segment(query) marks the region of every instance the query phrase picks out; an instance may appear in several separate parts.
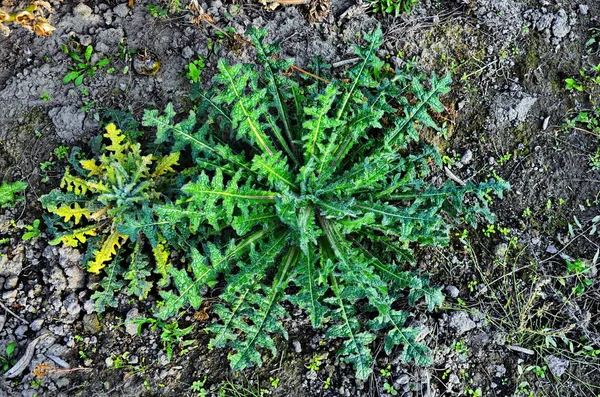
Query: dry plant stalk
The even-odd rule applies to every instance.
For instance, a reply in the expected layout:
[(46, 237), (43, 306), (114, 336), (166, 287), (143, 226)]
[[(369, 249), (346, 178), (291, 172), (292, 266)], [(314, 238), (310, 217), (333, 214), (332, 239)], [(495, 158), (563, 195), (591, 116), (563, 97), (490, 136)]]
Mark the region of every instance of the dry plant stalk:
[(13, 23), (19, 25), (36, 34), (42, 36), (49, 36), (55, 29), (49, 22), (47, 18), (54, 12), (49, 2), (41, 0), (37, 0), (23, 10), (12, 13), (0, 9), (0, 31), (4, 36), (8, 36), (11, 31), (9, 27), (4, 24), (7, 23)]

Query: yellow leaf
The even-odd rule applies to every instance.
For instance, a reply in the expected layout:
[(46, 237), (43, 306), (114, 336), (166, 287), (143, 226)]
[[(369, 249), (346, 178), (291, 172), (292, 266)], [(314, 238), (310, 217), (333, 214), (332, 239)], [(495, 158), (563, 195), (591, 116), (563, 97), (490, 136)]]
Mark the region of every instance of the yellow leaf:
[(84, 160), (80, 161), (80, 163), (82, 167), (90, 172), (88, 176), (95, 176), (93, 175), (102, 176), (103, 171), (102, 167), (96, 164), (96, 160), (92, 159), (90, 160)]
[(103, 192), (107, 192), (109, 189), (103, 184), (99, 182), (93, 182), (74, 176), (69, 173), (69, 168), (67, 167), (66, 169), (60, 185), (61, 188), (66, 188), (68, 192), (72, 192), (77, 195), (85, 195), (89, 189), (91, 191), (94, 193)]
[(128, 239), (126, 235), (119, 234), (117, 230), (115, 230), (103, 241), (102, 246), (99, 250), (95, 252), (94, 260), (90, 262), (88, 267), (88, 271), (92, 273), (97, 274), (105, 267), (107, 262), (108, 262), (112, 259), (113, 255), (116, 255), (116, 250), (121, 247), (122, 243)]
[(160, 274), (163, 278), (159, 283), (159, 285), (166, 283), (168, 280), (169, 269), (172, 265), (168, 262), (169, 254), (163, 243), (159, 243), (153, 250), (154, 257), (156, 262), (156, 273)]
[(73, 230), (70, 234), (63, 235), (49, 242), (52, 245), (57, 245), (61, 243), (73, 247), (77, 247), (79, 243), (84, 243), (88, 240), (86, 236), (96, 236), (96, 229), (101, 225), (93, 225), (82, 228)]
[(81, 208), (78, 203), (74, 203), (72, 208), (67, 205), (63, 205), (62, 207), (58, 208), (51, 209), (50, 211), (64, 218), (67, 223), (73, 216), (75, 225), (77, 225), (80, 221), (82, 216), (89, 218), (92, 212), (85, 208)]
[[(114, 156), (122, 165), (125, 159), (123, 152), (129, 148), (129, 144), (126, 140), (126, 138), (122, 133), (121, 135), (121, 130), (116, 129), (115, 125), (111, 123), (106, 128), (107, 132), (103, 136), (111, 140), (111, 144), (105, 148), (110, 151), (114, 152)], [(125, 139), (125, 143), (121, 143), (124, 141)]]
[(107, 213), (109, 209), (109, 206), (106, 206), (99, 210), (98, 210), (90, 215), (88, 218), (88, 219), (96, 221), (105, 216)]
[(180, 157), (180, 153), (178, 151), (167, 156), (162, 157), (159, 161), (156, 166), (153, 175), (152, 173), (152, 178), (159, 177), (169, 172), (174, 172), (173, 166), (178, 165), (178, 161)]

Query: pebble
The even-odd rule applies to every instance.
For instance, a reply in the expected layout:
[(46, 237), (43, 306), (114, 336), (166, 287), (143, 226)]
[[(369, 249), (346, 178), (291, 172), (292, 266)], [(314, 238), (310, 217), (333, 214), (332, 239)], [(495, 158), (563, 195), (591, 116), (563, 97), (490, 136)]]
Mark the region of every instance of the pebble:
[(42, 319), (35, 319), (30, 325), (31, 330), (36, 332), (40, 330), (41, 329), (44, 322), (44, 320)]
[(26, 333), (28, 330), (29, 329), (27, 325), (19, 325), (14, 332), (14, 334), (18, 339), (22, 339), (24, 338)]
[(569, 360), (562, 359), (552, 355), (545, 357), (545, 359), (548, 364), (548, 367), (551, 373), (555, 376), (560, 378), (566, 371), (569, 366)]
[(469, 149), (462, 155), (461, 159), (461, 163), (465, 165), (469, 164), (472, 160), (473, 158), (473, 154), (471, 150)]
[(0, 258), (0, 276), (9, 277), (14, 276), (18, 276), (22, 270), (24, 259), (24, 249), (22, 245), (17, 248), (9, 255), (2, 255)]
[(459, 290), (457, 287), (450, 285), (445, 288), (445, 291), (449, 297), (453, 298), (457, 298), (459, 295)]
[(461, 335), (477, 327), (476, 323), (472, 320), (466, 312), (456, 312), (450, 315), (449, 322), (449, 326), (456, 331), (457, 335)]
[(127, 4), (125, 3), (121, 3), (113, 9), (114, 13), (121, 18), (125, 18), (129, 13), (129, 8)]
[(84, 331), (90, 334), (97, 334), (101, 331), (102, 327), (97, 317), (97, 315), (92, 313), (93, 314), (85, 314), (83, 318), (83, 325)]

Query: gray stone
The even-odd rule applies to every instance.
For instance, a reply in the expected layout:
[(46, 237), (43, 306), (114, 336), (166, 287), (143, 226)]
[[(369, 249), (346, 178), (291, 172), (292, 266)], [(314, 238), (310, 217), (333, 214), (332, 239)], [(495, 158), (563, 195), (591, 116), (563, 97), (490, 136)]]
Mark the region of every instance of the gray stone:
[(12, 276), (7, 278), (4, 284), (4, 289), (7, 290), (11, 290), (16, 288), (19, 280), (18, 276)]
[(448, 296), (452, 298), (457, 298), (459, 295), (459, 290), (457, 287), (450, 285), (445, 288), (445, 291)]
[(35, 319), (30, 325), (31, 330), (35, 332), (39, 331), (41, 329), (44, 322), (44, 320), (42, 319)]
[(5, 302), (6, 303), (13, 303), (17, 296), (18, 292), (17, 290), (12, 290), (14, 291), (7, 291), (2, 294), (2, 298)]
[(26, 333), (29, 329), (27, 325), (22, 325), (24, 324), (20, 325), (15, 329), (14, 334), (18, 339), (22, 339), (26, 337), (25, 336)]
[(581, 4), (578, 9), (579, 9), (579, 13), (582, 15), (587, 15), (589, 10), (589, 6)]
[(63, 306), (67, 313), (67, 317), (62, 321), (68, 324), (72, 323), (77, 320), (81, 311), (81, 307), (75, 294), (71, 293), (63, 302)]
[(194, 56), (194, 52), (191, 47), (187, 46), (182, 50), (182, 54), (183, 58), (188, 59), (192, 58)]
[(557, 16), (555, 18), (554, 22), (552, 26), (552, 32), (555, 37), (559, 38), (563, 38), (567, 36), (571, 29), (566, 11), (564, 9), (560, 9)]
[(461, 158), (461, 163), (466, 165), (470, 163), (471, 162), (473, 158), (473, 154), (471, 150), (469, 149), (467, 149)]
[(555, 376), (560, 378), (566, 371), (569, 366), (569, 360), (562, 359), (552, 355), (548, 355), (545, 359), (548, 365), (550, 372)]
[(408, 384), (410, 380), (410, 378), (408, 374), (403, 374), (399, 376), (396, 381), (395, 384), (402, 385)]
[(138, 308), (133, 308), (127, 313), (125, 323), (126, 332), (130, 335), (133, 336), (137, 335), (137, 333), (138, 325), (133, 322), (134, 320), (139, 318), (141, 317), (137, 309)]
[(22, 269), (24, 260), (24, 250), (23, 246), (19, 246), (9, 254), (3, 255), (0, 258), (0, 276), (10, 277), (19, 275)]
[(130, 11), (128, 5), (125, 3), (121, 3), (113, 9), (114, 13), (121, 18), (126, 18)]
[(44, 272), (44, 281), (52, 286), (52, 290), (57, 293), (60, 293), (66, 289), (67, 285), (66, 279), (61, 269), (55, 266), (53, 266), (47, 275)]
[(59, 248), (58, 253), (59, 257), (58, 262), (59, 260), (59, 265), (63, 268), (69, 267), (81, 263), (83, 256), (80, 251), (74, 248), (66, 246), (62, 246), (64, 247)]
[(95, 50), (99, 53), (109, 53), (110, 51), (110, 47), (106, 44), (102, 42), (101, 42), (97, 44)]
[(92, 10), (90, 7), (83, 3), (79, 3), (73, 10), (75, 16), (78, 16), (84, 19), (90, 18), (92, 15)]
[(462, 311), (460, 312), (456, 312), (450, 315), (449, 322), (450, 327), (456, 331), (457, 335), (461, 335), (473, 329), (477, 326), (475, 322), (471, 320), (471, 319), (467, 313)]
[(65, 273), (67, 277), (67, 287), (72, 290), (77, 290), (81, 289), (85, 287), (86, 275), (85, 271), (77, 265), (73, 266), (65, 269)]

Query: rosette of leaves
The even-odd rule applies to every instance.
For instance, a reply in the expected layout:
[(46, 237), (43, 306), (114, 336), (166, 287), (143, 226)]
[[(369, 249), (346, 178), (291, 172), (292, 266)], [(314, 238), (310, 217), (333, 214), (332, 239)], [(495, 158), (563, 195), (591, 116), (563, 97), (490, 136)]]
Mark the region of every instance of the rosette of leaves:
[(358, 378), (365, 379), (372, 371), (371, 343), (382, 330), (388, 355), (397, 344), (402, 346), (404, 360), (423, 365), (430, 363), (427, 347), (415, 340), (420, 330), (406, 326), (412, 312), (401, 301), (414, 305), (423, 298), (430, 311), (444, 300), (439, 288), (429, 286), (428, 277), (410, 269), (413, 245), (447, 245), (450, 220), (475, 222), (479, 215), (492, 219), (487, 203), (491, 193), (500, 195), (507, 185), (499, 181), (457, 186), (451, 181), (435, 186), (428, 180), (433, 168), (441, 169), (442, 162), (435, 148), (419, 142), (419, 131), (425, 128), (441, 131), (429, 113), (445, 110), (438, 97), (449, 92), (450, 76), (426, 78), (401, 71), (396, 74), (375, 55), (383, 37), (379, 29), (365, 38), (369, 46), (355, 49), (361, 61), (340, 80), (307, 84), (295, 81), (284, 73), (292, 64), (272, 57), (278, 48), (265, 42), (265, 31), (249, 30), (260, 65), (230, 65), (221, 59), (212, 91), (197, 90), (193, 96), (199, 99), (198, 110), (179, 123), (173, 121), (175, 114), (171, 105), (161, 114), (155, 110), (145, 113), (143, 125), (157, 127), (157, 145), (172, 142), (176, 151), (191, 147), (197, 167), (186, 171), (197, 176), (182, 188), (183, 196), (176, 203), (154, 207), (160, 221), (168, 221), (181, 232), (207, 224), (229, 241), (221, 245), (209, 241), (190, 250), (188, 269), (171, 269), (176, 291), (161, 291), (163, 301), (155, 313), (161, 321), (178, 315), (188, 305), (199, 309), (204, 287), (222, 286), (221, 303), (212, 306), (221, 320), (207, 327), (214, 335), (210, 347), (232, 347), (231, 366), (236, 370), (262, 363), (261, 350), (276, 352), (274, 333), (288, 337), (282, 321), (288, 316), (286, 301), (305, 309), (314, 328), (327, 327), (326, 336), (344, 339), (339, 353), (355, 367)]
[[(152, 154), (143, 155), (139, 143), (133, 143), (113, 124), (108, 124), (104, 136), (111, 143), (105, 146), (99, 159), (72, 160), (73, 171), (67, 166), (59, 188), (41, 198), (42, 205), (59, 219), (54, 224), (55, 237), (49, 244), (62, 244), (74, 247), (87, 246), (84, 263), (88, 271), (95, 274), (105, 272), (99, 284), (102, 288), (93, 295), (97, 310), (102, 312), (107, 305), (115, 307), (117, 303), (114, 294), (125, 286), (128, 294), (137, 296), (141, 299), (145, 298), (152, 286), (150, 261), (143, 249), (145, 239), (150, 243), (154, 260), (154, 271), (161, 276), (159, 285), (166, 285), (169, 281), (169, 250), (159, 224), (157, 224), (151, 209), (155, 202), (165, 202), (165, 193), (174, 180), (174, 166), (178, 165), (179, 153), (175, 152), (159, 157)], [(128, 266), (123, 266), (125, 255), (123, 249), (127, 244), (130, 248)]]

